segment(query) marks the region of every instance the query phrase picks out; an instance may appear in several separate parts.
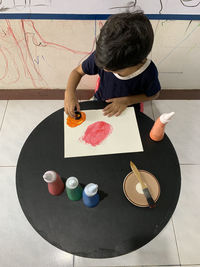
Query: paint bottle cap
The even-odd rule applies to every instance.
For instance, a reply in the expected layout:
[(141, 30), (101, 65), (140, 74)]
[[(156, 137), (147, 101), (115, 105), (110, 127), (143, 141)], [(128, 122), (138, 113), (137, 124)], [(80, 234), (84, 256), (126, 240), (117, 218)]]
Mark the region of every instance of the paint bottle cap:
[(81, 112), (75, 111), (75, 120), (77, 120), (81, 119)]
[(170, 113), (165, 113), (160, 116), (160, 121), (164, 124), (168, 123), (174, 115), (175, 113), (176, 112), (172, 112)]
[(81, 112), (77, 111), (77, 107), (75, 106), (74, 110), (75, 114), (75, 120), (77, 120), (81, 119)]
[(45, 182), (50, 183), (54, 182), (56, 179), (57, 174), (56, 173), (55, 171), (48, 171), (44, 173), (43, 178), (45, 181)]
[(77, 178), (75, 177), (69, 177), (66, 182), (66, 187), (70, 189), (75, 189), (78, 185), (79, 183)]
[(98, 189), (98, 185), (93, 183), (89, 183), (91, 184), (86, 185), (84, 189), (86, 195), (90, 197), (95, 195), (97, 193)]

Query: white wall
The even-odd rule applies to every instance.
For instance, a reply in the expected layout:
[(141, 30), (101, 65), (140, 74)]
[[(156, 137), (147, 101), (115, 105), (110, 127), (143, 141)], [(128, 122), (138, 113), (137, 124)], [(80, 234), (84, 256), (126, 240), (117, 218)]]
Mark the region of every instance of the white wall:
[(48, 14), (46, 13), (53, 14), (110, 14), (114, 13), (121, 12), (128, 8), (132, 11), (139, 7), (143, 10), (145, 14), (185, 14), (196, 15), (200, 14), (199, 0), (136, 0), (132, 1), (126, 0), (86, 0), (69, 0), (65, 1), (61, 0), (0, 0), (0, 6), (1, 12), (6, 13), (26, 13), (33, 14), (31, 13)]
[[(25, 89), (42, 88), (65, 89), (68, 77), (72, 69), (82, 62), (94, 49), (95, 37), (104, 21), (98, 21), (90, 20), (86, 21), (54, 20), (0, 20), (0, 89)], [(161, 84), (163, 89), (200, 89), (200, 76), (199, 72), (200, 68), (200, 21), (173, 21), (151, 20), (155, 34), (155, 40), (152, 52), (148, 57), (152, 58), (158, 67)], [(79, 87), (82, 89), (94, 88), (96, 78), (85, 76)]]

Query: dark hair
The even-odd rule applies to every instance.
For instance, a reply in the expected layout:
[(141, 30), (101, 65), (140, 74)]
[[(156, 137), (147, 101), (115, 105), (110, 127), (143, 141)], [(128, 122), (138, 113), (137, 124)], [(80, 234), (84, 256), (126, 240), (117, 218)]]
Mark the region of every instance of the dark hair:
[(153, 29), (149, 20), (142, 11), (138, 11), (131, 13), (123, 13), (117, 14), (110, 16), (102, 28), (98, 39), (96, 42), (96, 49), (95, 60), (96, 64), (99, 68), (103, 68), (109, 70), (114, 71), (129, 67), (134, 66), (142, 62), (147, 56), (150, 52), (152, 48), (154, 37)]

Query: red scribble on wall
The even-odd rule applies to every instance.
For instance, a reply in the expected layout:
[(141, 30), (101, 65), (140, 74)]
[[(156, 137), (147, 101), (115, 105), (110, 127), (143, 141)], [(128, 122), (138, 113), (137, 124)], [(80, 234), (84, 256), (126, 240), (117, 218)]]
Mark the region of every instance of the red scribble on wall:
[(4, 74), (3, 74), (1, 78), (0, 76), (0, 80), (4, 79), (6, 76), (8, 72), (8, 61), (5, 53), (3, 49), (0, 47), (0, 52), (2, 55), (5, 63), (5, 67)]
[[(27, 63), (27, 59), (26, 58), (23, 50), (24, 50), (23, 48), (18, 41), (18, 40), (12, 28), (9, 20), (6, 20), (7, 24), (8, 30), (11, 36), (12, 36), (19, 51), (20, 56), (22, 60), (24, 67), (34, 86), (35, 87), (37, 88), (37, 86), (35, 82), (34, 78), (30, 70), (30, 68)], [(24, 24), (22, 19), (22, 29), (24, 33)], [(40, 76), (40, 75), (35, 67), (33, 66), (33, 67), (36, 71), (39, 76)], [(29, 53), (29, 50), (25, 51), (27, 52), (28, 51)], [(27, 47), (27, 42), (26, 45)], [(33, 64), (34, 66), (34, 63), (32, 63)], [(30, 54), (29, 55), (30, 57)]]
[(103, 121), (98, 121), (88, 126), (85, 132), (83, 137), (80, 139), (86, 142), (85, 143), (89, 144), (93, 146), (95, 146), (99, 145), (111, 134), (113, 129), (111, 125)]
[[(5, 20), (5, 25), (1, 24), (0, 35), (0, 41), (1, 45), (0, 52), (1, 67), (0, 80), (2, 83), (9, 84), (13, 84), (19, 81), (23, 76), (27, 79), (31, 81), (32, 86), (35, 88), (50, 88), (49, 84), (45, 79), (43, 74), (40, 70), (40, 66), (38, 59), (41, 58), (47, 63), (44, 58), (41, 54), (42, 49), (48, 47), (52, 49), (57, 49), (65, 51), (68, 53), (79, 54), (85, 57), (92, 53), (94, 47), (95, 41), (92, 45), (91, 51), (83, 51), (72, 49), (62, 44), (59, 44), (55, 42), (51, 42), (47, 40), (42, 36), (32, 20), (19, 20), (15, 21), (11, 20)], [(39, 46), (41, 48), (38, 53)], [(59, 61), (59, 57), (57, 60)]]
[(9, 82), (7, 80), (6, 84), (8, 85), (9, 84), (15, 83), (19, 80), (20, 76), (20, 72), (16, 63), (15, 60), (14, 56), (10, 52), (7, 48), (2, 46), (0, 49), (0, 53), (2, 54), (3, 58), (3, 59), (5, 63), (0, 59), (1, 63), (1, 66), (5, 65), (4, 66), (4, 74), (0, 77), (0, 81), (3, 82), (4, 82), (4, 80), (8, 74), (9, 70), (9, 64), (7, 55), (8, 53), (9, 58), (11, 62), (10, 62), (13, 66), (15, 69), (16, 70), (12, 72), (12, 77), (10, 77)]
[(100, 30), (103, 26), (105, 24), (101, 21), (99, 21), (99, 28)]
[[(28, 25), (31, 26), (34, 31), (36, 35), (36, 37), (39, 37), (40, 41), (40, 45), (42, 44), (44, 46), (51, 46), (59, 48), (66, 50), (75, 54), (79, 54), (88, 55), (90, 54), (90, 52), (82, 51), (71, 49), (63, 45), (58, 44), (54, 42), (51, 42), (47, 41), (44, 39), (36, 28), (34, 22), (31, 20), (25, 20), (26, 24), (30, 24)], [(28, 32), (27, 34), (29, 34)], [(37, 42), (38, 44), (38, 41)]]

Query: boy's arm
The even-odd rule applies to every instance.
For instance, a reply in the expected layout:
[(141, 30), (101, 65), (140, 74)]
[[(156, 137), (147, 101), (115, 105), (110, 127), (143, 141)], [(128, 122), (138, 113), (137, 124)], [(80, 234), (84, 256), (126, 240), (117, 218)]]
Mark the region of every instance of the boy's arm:
[(114, 116), (119, 116), (126, 108), (128, 106), (139, 103), (147, 101), (150, 101), (155, 99), (159, 97), (160, 91), (154, 95), (149, 97), (144, 94), (142, 94), (130, 96), (115, 98), (110, 99), (106, 100), (107, 103), (111, 103), (105, 107), (103, 111), (105, 116), (112, 117), (110, 116), (116, 115)]
[(80, 65), (72, 71), (69, 77), (66, 90), (65, 91), (64, 107), (66, 114), (70, 115), (69, 116), (73, 117), (75, 116), (74, 109), (76, 107), (78, 112), (79, 110), (80, 112), (80, 107), (76, 93), (76, 89), (81, 79), (85, 74), (82, 69), (82, 66)]

